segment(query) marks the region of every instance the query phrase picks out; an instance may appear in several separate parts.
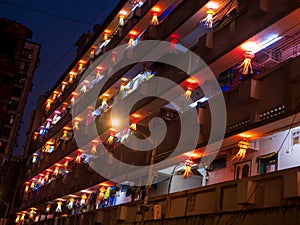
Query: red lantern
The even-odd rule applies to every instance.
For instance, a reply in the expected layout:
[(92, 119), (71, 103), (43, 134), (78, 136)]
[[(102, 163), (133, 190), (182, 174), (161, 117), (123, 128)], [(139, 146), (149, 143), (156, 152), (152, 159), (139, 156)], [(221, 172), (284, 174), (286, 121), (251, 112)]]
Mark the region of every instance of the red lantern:
[(158, 21), (158, 9), (154, 9), (152, 13), (152, 18), (151, 23), (153, 26), (157, 26), (159, 22)]
[(33, 140), (36, 140), (39, 134), (38, 132), (34, 132), (33, 135)]
[(130, 127), (130, 128), (132, 131), (136, 131), (137, 129), (137, 120), (136, 119), (132, 119), (132, 121)]
[(81, 154), (77, 154), (75, 161), (78, 165), (81, 161)]
[(131, 31), (129, 35), (129, 39), (128, 46), (130, 47), (134, 46), (134, 42), (137, 35), (135, 31)]
[(187, 80), (186, 81), (185, 88), (186, 90), (184, 96), (185, 96), (187, 100), (189, 100), (193, 90), (194, 90), (197, 84), (194, 80), (190, 79), (189, 79)]
[(175, 49), (176, 45), (178, 42), (178, 35), (174, 33), (170, 35), (171, 41), (170, 39), (171, 45), (171, 49)]
[(111, 145), (113, 142), (115, 135), (115, 133), (112, 129), (110, 132), (110, 135), (106, 142), (108, 145)]

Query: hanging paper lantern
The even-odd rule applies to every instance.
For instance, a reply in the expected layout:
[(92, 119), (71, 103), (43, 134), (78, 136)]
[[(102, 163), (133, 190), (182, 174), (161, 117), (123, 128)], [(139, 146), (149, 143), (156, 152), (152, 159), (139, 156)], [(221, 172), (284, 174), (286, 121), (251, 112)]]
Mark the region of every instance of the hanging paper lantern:
[(158, 21), (158, 10), (156, 9), (154, 10), (153, 10), (152, 14), (152, 18), (151, 23), (153, 26), (157, 26), (159, 22)]
[(67, 203), (67, 208), (70, 209), (72, 209), (74, 204), (75, 199), (74, 198), (70, 198), (69, 201), (68, 205)]
[(19, 214), (17, 214), (15, 221), (15, 223), (19, 223), (20, 221), (20, 219), (21, 215)]
[(77, 154), (75, 161), (78, 165), (81, 161), (81, 154)]
[(33, 154), (32, 162), (33, 164), (37, 163), (37, 159), (38, 155), (37, 154)]
[(75, 118), (73, 122), (73, 130), (78, 131), (79, 129), (79, 123), (80, 121), (79, 120)]
[(48, 99), (46, 103), (45, 110), (48, 111), (49, 111), (49, 110), (51, 106), (52, 100), (50, 99)]
[(50, 173), (48, 172), (47, 172), (44, 178), (46, 184), (48, 182)]
[(54, 176), (57, 176), (59, 172), (60, 167), (59, 167), (57, 164), (53, 173)]
[(174, 50), (176, 46), (176, 45), (178, 42), (178, 35), (174, 33), (173, 32), (170, 36), (171, 40), (170, 38), (171, 45), (171, 49), (173, 49)]
[(51, 209), (51, 205), (49, 203), (46, 207), (46, 212), (49, 213)]
[(116, 51), (112, 51), (111, 54), (112, 61), (115, 65), (116, 61), (117, 53)]
[(30, 187), (32, 190), (35, 186), (35, 180), (32, 180)]
[(63, 113), (65, 111), (68, 105), (68, 103), (67, 102), (63, 102), (62, 107), (62, 109), (61, 109)]
[(242, 74), (247, 75), (250, 73), (252, 74), (253, 72), (251, 61), (255, 56), (255, 55), (252, 51), (248, 50), (250, 51), (246, 51), (244, 55), (245, 59), (244, 60), (239, 66), (240, 70), (242, 73)]
[(241, 160), (245, 158), (247, 149), (251, 148), (250, 147), (250, 143), (248, 141), (244, 140), (243, 140), (239, 142), (238, 143), (239, 150), (238, 153), (232, 158), (235, 159)]
[(29, 213), (29, 218), (32, 219), (34, 218), (35, 212), (32, 208)]
[(74, 75), (73, 74), (69, 74), (69, 78), (68, 82), (71, 83), (73, 83)]
[(37, 138), (39, 134), (38, 132), (34, 132), (33, 135), (33, 140), (35, 141)]
[(68, 130), (64, 129), (63, 132), (61, 139), (63, 140), (67, 140), (68, 138)]
[(46, 120), (46, 127), (44, 128), (49, 129), (50, 128), (52, 120), (53, 119), (49, 118)]
[(184, 95), (186, 98), (186, 100), (189, 100), (191, 96), (192, 92), (195, 88), (196, 86), (196, 82), (194, 80), (190, 79), (189, 78), (186, 82), (185, 87), (186, 85), (186, 90), (184, 94)]
[(61, 115), (60, 117), (61, 112), (57, 110), (54, 112), (53, 121), (52, 119), (52, 124), (56, 124), (61, 118)]
[(42, 178), (44, 177), (40, 175), (37, 181), (37, 185), (40, 185), (42, 182)]
[(209, 28), (212, 28), (213, 26), (213, 16), (216, 14), (214, 10), (210, 9), (209, 8), (206, 12), (207, 15), (205, 19), (204, 20), (204, 25)]
[(134, 42), (137, 35), (135, 31), (131, 31), (129, 35), (128, 47), (129, 46), (130, 47), (134, 46)]
[(23, 213), (22, 214), (22, 215), (20, 219), (20, 221), (24, 221), (25, 219), (25, 215), (27, 214)]
[(84, 63), (84, 61), (82, 60), (79, 61), (78, 70), (80, 72), (82, 72)]
[(95, 55), (95, 47), (92, 47), (91, 51), (90, 52), (90, 59), (93, 59)]
[(92, 148), (91, 152), (92, 154), (96, 154), (97, 153), (97, 149), (98, 141), (97, 140), (93, 140), (92, 143)]
[(110, 34), (111, 33), (107, 30), (105, 30), (103, 34), (103, 40), (106, 41), (107, 41)]
[(68, 166), (68, 161), (65, 161), (64, 165), (63, 163), (64, 168), (67, 168)]
[(29, 192), (29, 186), (30, 185), (26, 184), (24, 192), (27, 193)]
[(60, 92), (56, 91), (54, 91), (52, 96), (52, 100), (55, 101), (57, 97), (58, 98), (60, 94)]
[(76, 92), (72, 92), (71, 94), (71, 98), (70, 101), (71, 105), (74, 105), (75, 101), (75, 98), (80, 94)]
[(86, 201), (87, 197), (87, 196), (88, 195), (84, 194), (81, 196), (80, 205), (84, 205)]
[(137, 120), (136, 119), (132, 119), (131, 126), (130, 124), (130, 129), (135, 132), (137, 129)]
[(61, 205), (62, 207), (62, 203), (60, 200), (59, 202), (58, 200), (57, 205), (55, 212), (61, 213), (62, 212)]
[(127, 13), (127, 12), (122, 10), (119, 15), (119, 26), (124, 26), (125, 22), (125, 17)]
[(101, 74), (103, 70), (104, 69), (100, 66), (99, 65), (96, 69), (96, 77), (95, 78), (97, 79), (101, 77), (102, 76), (104, 75), (101, 75)]
[(108, 107), (107, 100), (108, 99), (104, 98), (102, 100), (101, 108), (104, 109)]
[(125, 90), (126, 84), (125, 80), (124, 82), (123, 80), (120, 84), (120, 90), (121, 92)]
[(86, 80), (84, 80), (82, 84), (82, 88), (81, 86), (80, 90), (82, 93), (86, 93), (88, 89), (88, 84), (89, 86), (90, 81)]
[(185, 168), (183, 176), (184, 179), (187, 179), (190, 174), (192, 174), (192, 170), (191, 169), (194, 163), (192, 160), (186, 160), (185, 163)]
[(45, 133), (45, 127), (43, 126), (41, 126), (39, 131), (39, 135), (44, 135)]
[(76, 72), (72, 71), (69, 73), (69, 78), (68, 82), (71, 83), (73, 83), (74, 79), (76, 75)]
[(110, 135), (106, 142), (108, 145), (111, 145), (113, 142), (115, 135), (115, 133), (112, 129), (110, 132)]
[(67, 82), (63, 81), (61, 85), (61, 90), (60, 88), (61, 92), (64, 92), (67, 84), (69, 84)]

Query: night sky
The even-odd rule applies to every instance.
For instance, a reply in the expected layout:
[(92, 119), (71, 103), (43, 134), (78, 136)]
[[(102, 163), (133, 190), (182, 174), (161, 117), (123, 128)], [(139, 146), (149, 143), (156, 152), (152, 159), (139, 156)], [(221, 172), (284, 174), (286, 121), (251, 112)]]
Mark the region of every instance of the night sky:
[(83, 1), (75, 0), (20, 0), (0, 0), (0, 17), (13, 20), (24, 25), (33, 31), (33, 35), (31, 41), (41, 44), (40, 63), (34, 75), (32, 91), (29, 96), (23, 117), (24, 122), (21, 126), (20, 135), (17, 142), (18, 146), (15, 150), (16, 155), (20, 154), (26, 141), (25, 132), (31, 112), (36, 106), (37, 98), (52, 87), (75, 57), (76, 48), (75, 44), (81, 35), (89, 30), (92, 31), (95, 24), (101, 24), (110, 13), (119, 0), (87, 0)]

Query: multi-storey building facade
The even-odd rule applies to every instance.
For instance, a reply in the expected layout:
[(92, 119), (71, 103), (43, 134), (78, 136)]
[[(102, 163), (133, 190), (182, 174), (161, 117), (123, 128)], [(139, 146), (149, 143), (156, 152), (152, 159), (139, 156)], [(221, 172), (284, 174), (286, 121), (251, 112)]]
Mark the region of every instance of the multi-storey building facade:
[(8, 212), (9, 205), (8, 204), (12, 199), (16, 182), (15, 176), (17, 176), (21, 166), (21, 163), (19, 159), (12, 157), (13, 150), (15, 146), (16, 139), (27, 97), (31, 89), (31, 84), (36, 66), (38, 61), (40, 45), (27, 40), (32, 37), (32, 32), (26, 27), (14, 21), (12, 21), (2, 18), (0, 21), (0, 41), (1, 39), (0, 48), (0, 82), (1, 86), (0, 97), (1, 101), (0, 122), (0, 184), (1, 194), (0, 199), (2, 200), (0, 204), (1, 210), (0, 218), (4, 217), (5, 212)]
[[(263, 218), (266, 224), (273, 223), (277, 224), (286, 219), (295, 225), (299, 188), (299, 97), (298, 93), (299, 79), (299, 2), (295, 0), (285, 0), (275, 4), (268, 0), (246, 1), (199, 1), (189, 0), (161, 1), (121, 1), (110, 16), (84, 47), (48, 95), (43, 96), (36, 110), (27, 151), (30, 156), (21, 193), (22, 207), (16, 217), (16, 224), (34, 223), (39, 224), (155, 224), (192, 223), (199, 222), (212, 224), (249, 223)], [(219, 91), (214, 93), (215, 81), (206, 74), (210, 72), (195, 64), (201, 61), (195, 55), (199, 56), (209, 67), (218, 82)], [(197, 120), (185, 130), (180, 122), (189, 122), (197, 110)], [(175, 83), (166, 87), (157, 81), (157, 77), (170, 79)], [(165, 129), (166, 133), (160, 142), (151, 134)], [(146, 40), (169, 41), (153, 46), (144, 45)], [(123, 112), (131, 102), (135, 102), (126, 116)], [(143, 149), (138, 149), (138, 141), (135, 137), (143, 139)], [(136, 169), (128, 168), (118, 161), (133, 166), (143, 166)], [(183, 137), (179, 153), (173, 155)], [(149, 166), (148, 174), (141, 171), (145, 166)], [(196, 142), (194, 148), (189, 147), (192, 142)], [(178, 93), (177, 87), (185, 90)], [(191, 54), (187, 49), (192, 50), (196, 55)], [(222, 113), (222, 105), (227, 107)], [(158, 116), (162, 120), (152, 120)], [(117, 105), (123, 106), (115, 111)], [(269, 218), (261, 215), (273, 215)]]

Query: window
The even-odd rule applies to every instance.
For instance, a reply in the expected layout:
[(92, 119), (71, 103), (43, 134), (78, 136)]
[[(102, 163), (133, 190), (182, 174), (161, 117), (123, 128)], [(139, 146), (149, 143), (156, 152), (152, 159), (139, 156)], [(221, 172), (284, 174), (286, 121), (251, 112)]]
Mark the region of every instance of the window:
[(247, 161), (235, 164), (235, 168), (234, 179), (240, 179), (248, 177), (251, 175), (251, 163), (252, 161), (250, 160), (248, 161)]
[(209, 170), (212, 170), (210, 171), (221, 169), (226, 167), (226, 158), (227, 160), (226, 156), (221, 156), (221, 157), (214, 159), (211, 164)]
[(266, 155), (260, 156), (258, 158), (258, 168), (259, 174), (263, 174), (272, 172), (277, 171), (278, 163), (278, 152), (273, 152), (271, 153)]

